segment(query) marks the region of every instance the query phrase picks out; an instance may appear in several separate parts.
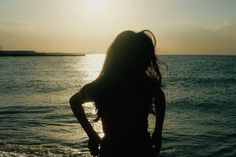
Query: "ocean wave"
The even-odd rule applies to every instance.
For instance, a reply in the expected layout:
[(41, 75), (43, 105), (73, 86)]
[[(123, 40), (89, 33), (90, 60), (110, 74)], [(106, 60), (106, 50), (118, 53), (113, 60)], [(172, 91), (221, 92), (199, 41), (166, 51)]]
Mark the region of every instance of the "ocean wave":
[(72, 148), (65, 146), (55, 145), (51, 144), (33, 145), (25, 145), (13, 144), (9, 144), (2, 142), (0, 142), (0, 157), (36, 157), (40, 156), (47, 157), (65, 157), (63, 156), (72, 157), (91, 157), (91, 156), (86, 148), (86, 150), (81, 150), (78, 148)]
[(45, 93), (56, 92), (65, 90), (65, 88), (61, 83), (48, 81), (30, 80), (29, 81), (23, 80), (13, 80), (9, 81), (3, 82), (1, 84), (1, 93), (11, 93), (9, 94), (18, 93), (41, 93), (41, 92)]
[(47, 113), (52, 111), (53, 109), (53, 107), (50, 108), (50, 106), (44, 106), (46, 107), (40, 106), (9, 106), (5, 107), (1, 107), (0, 110), (1, 108), (0, 113), (1, 115), (8, 114), (25, 114), (30, 113), (32, 114), (39, 113), (37, 114), (42, 113)]

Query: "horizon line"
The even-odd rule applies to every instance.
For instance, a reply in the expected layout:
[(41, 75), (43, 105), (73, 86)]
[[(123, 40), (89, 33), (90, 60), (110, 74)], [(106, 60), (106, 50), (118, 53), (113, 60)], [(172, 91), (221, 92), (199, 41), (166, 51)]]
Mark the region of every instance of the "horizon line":
[[(106, 54), (106, 52), (90, 52), (92, 51), (82, 53), (80, 52), (68, 52), (50, 51), (45, 51), (27, 50), (0, 50), (0, 57), (2, 52), (9, 53), (15, 53), (13, 54), (22, 53), (27, 53), (31, 54), (33, 53), (37, 55), (37, 54), (48, 55), (52, 54), (57, 55), (76, 55), (99, 54)], [(196, 55), (205, 56), (236, 56), (236, 52), (228, 53), (230, 52), (219, 52), (215, 53), (211, 52), (205, 53), (188, 52), (190, 53), (182, 52), (155, 52), (162, 56), (162, 55), (166, 56), (173, 55), (179, 56), (177, 55), (184, 56), (198, 56)]]

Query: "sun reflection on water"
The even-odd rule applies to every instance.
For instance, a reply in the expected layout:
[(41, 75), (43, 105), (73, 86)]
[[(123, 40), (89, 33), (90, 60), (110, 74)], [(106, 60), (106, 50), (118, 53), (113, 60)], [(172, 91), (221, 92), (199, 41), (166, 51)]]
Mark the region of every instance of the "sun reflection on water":
[(103, 131), (102, 126), (101, 120), (97, 121), (99, 122), (94, 122), (94, 120), (97, 116), (96, 112), (96, 108), (94, 104), (92, 103), (87, 103), (83, 104), (83, 105), (85, 109), (86, 114), (93, 127), (99, 135), (101, 137), (105, 136), (104, 135)]
[(95, 54), (89, 55), (89, 54), (84, 57), (88, 58), (89, 62), (93, 64), (89, 64), (91, 65), (86, 68), (90, 69), (88, 70), (89, 74), (88, 72), (88, 78), (89, 76), (91, 80), (96, 79), (96, 76), (97, 78), (99, 74), (102, 69), (103, 63), (104, 63), (105, 55), (106, 54)]
[(86, 82), (83, 83), (88, 83), (92, 81), (97, 78), (102, 68), (105, 57), (105, 54), (85, 54), (87, 55), (79, 58), (78, 58), (77, 62), (73, 66), (73, 71), (79, 72), (78, 73), (76, 77), (79, 78), (81, 78), (81, 74), (83, 76), (82, 80)]

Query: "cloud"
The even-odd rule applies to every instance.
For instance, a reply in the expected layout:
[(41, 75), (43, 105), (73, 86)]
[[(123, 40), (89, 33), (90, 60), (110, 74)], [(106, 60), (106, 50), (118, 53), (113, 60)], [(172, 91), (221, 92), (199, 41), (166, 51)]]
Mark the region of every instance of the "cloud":
[(222, 35), (225, 35), (229, 37), (236, 38), (236, 21), (228, 21), (224, 22), (222, 25), (216, 26), (216, 27), (214, 31), (214, 32), (218, 33)]
[(231, 21), (233, 22), (229, 22), (215, 26), (210, 27), (206, 28), (198, 26), (191, 24), (185, 24), (181, 26), (176, 26), (176, 27), (173, 25), (167, 29), (169, 30), (164, 32), (163, 33), (160, 40), (160, 47), (166, 51), (173, 53), (178, 52), (185, 53), (218, 54), (232, 54), (236, 55), (236, 21)]

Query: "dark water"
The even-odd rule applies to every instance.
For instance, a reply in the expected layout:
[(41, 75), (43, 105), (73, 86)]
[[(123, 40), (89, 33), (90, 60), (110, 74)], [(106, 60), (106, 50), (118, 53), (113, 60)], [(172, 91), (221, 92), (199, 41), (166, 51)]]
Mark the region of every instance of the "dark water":
[[(87, 146), (87, 138), (81, 127), (73, 116), (68, 103), (70, 96), (77, 91), (85, 84), (96, 78), (101, 68), (104, 59), (104, 55), (90, 55), (78, 57), (0, 57), (0, 157), (17, 156), (23, 157), (28, 156), (89, 156)], [(216, 156), (225, 157), (236, 156), (236, 56), (162, 56), (161, 59), (167, 63), (169, 67), (168, 71), (163, 71), (166, 87), (165, 91), (167, 96), (167, 107), (166, 116), (163, 133), (163, 144), (161, 156), (169, 157)], [(89, 119), (95, 118), (95, 111), (92, 104), (85, 104), (86, 110)], [(92, 124), (102, 137), (102, 132), (100, 122)], [(153, 128), (153, 117), (150, 116), (150, 132)]]

